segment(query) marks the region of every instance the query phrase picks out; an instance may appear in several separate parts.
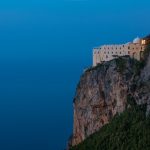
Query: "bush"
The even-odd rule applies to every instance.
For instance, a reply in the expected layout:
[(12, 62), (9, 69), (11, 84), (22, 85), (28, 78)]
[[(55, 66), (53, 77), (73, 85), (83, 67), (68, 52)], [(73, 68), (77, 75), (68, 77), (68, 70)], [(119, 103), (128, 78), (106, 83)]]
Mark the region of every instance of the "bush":
[(121, 73), (123, 73), (126, 67), (126, 60), (121, 57), (120, 56), (117, 60), (116, 58), (116, 62), (118, 69), (118, 71)]

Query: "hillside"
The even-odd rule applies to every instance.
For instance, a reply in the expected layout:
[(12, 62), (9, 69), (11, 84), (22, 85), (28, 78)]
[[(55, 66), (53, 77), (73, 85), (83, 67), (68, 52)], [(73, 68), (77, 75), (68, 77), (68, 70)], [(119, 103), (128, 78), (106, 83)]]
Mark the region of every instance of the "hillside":
[(110, 124), (106, 125), (100, 129), (101, 130), (97, 132), (92, 135), (88, 138), (82, 143), (75, 147), (70, 149), (71, 150), (149, 150), (150, 148), (150, 117), (146, 117), (145, 114), (145, 105), (139, 107), (138, 106), (130, 108), (121, 114), (116, 116), (112, 119)]
[[(106, 62), (93, 68), (88, 69), (81, 77), (79, 84), (78, 84), (74, 100), (74, 126), (73, 135), (69, 143), (70, 147), (77, 145), (79, 146), (72, 148), (75, 149), (80, 150), (84, 149), (88, 150), (101, 149), (111, 149), (109, 148), (116, 149), (122, 145), (122, 149), (126, 148), (123, 146), (129, 146), (129, 150), (134, 144), (135, 147), (140, 146), (145, 142), (145, 146), (148, 147), (148, 143), (150, 143), (147, 138), (149, 131), (149, 119), (145, 117), (148, 116), (150, 109), (150, 56), (150, 50), (149, 45), (145, 51), (143, 56), (143, 60), (140, 62), (131, 58), (127, 56), (118, 58), (108, 62)], [(141, 140), (138, 140), (140, 136)]]

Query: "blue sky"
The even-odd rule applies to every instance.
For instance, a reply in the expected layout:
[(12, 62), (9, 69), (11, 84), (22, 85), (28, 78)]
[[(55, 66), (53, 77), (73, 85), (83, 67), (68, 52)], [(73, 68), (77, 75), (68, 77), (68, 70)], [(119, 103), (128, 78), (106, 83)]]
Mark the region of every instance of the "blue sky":
[[(131, 40), (136, 36), (143, 36), (149, 33), (150, 17), (147, 15), (150, 14), (150, 8), (149, 10), (150, 1), (146, 0), (141, 1), (139, 0), (128, 0), (124, 1), (116, 0), (115, 1), (109, 0), (100, 0), (102, 1), (94, 0), (50, 0), (27, 0), (25, 1), (13, 0), (0, 1), (0, 31), (1, 35), (0, 38), (3, 42), (2, 46), (5, 48), (5, 52), (1, 51), (2, 55), (12, 57), (12, 54), (17, 57), (22, 57), (26, 56), (32, 59), (33, 55), (39, 57), (41, 56), (46, 57), (48, 51), (56, 56), (58, 51), (59, 51), (61, 55), (68, 56), (74, 56), (66, 46), (70, 47), (75, 44), (79, 50), (81, 46), (86, 47), (86, 51), (88, 51), (88, 56), (91, 48), (98, 45), (108, 43), (116, 43), (125, 42)], [(37, 43), (37, 46), (35, 49), (31, 48), (30, 51), (25, 48), (25, 50), (20, 50), (16, 44), (26, 43), (26, 47), (35, 47)], [(15, 49), (10, 50), (5, 44), (10, 43), (11, 47), (15, 47)], [(40, 48), (42, 47), (45, 46), (42, 54)], [(64, 51), (61, 51), (61, 46)], [(50, 48), (53, 49), (50, 52)], [(80, 54), (76, 52), (76, 55)], [(58, 48), (54, 47), (57, 45)], [(80, 45), (82, 41), (82, 45)]]

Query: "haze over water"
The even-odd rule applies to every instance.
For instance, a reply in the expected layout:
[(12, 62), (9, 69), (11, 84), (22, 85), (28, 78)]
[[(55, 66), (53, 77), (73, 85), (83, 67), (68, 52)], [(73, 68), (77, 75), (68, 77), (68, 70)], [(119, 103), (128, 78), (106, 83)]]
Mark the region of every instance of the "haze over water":
[(95, 0), (27, 0), (6, 0), (0, 2), (0, 150), (64, 150), (66, 142), (72, 131), (73, 117), (73, 111), (72, 107), (73, 97), (75, 93), (76, 85), (84, 69), (92, 64), (92, 48), (101, 44), (116, 43), (122, 43), (130, 41), (137, 36), (142, 37), (150, 33), (150, 8), (150, 0), (129, 0), (123, 1), (103, 0), (101, 1)]

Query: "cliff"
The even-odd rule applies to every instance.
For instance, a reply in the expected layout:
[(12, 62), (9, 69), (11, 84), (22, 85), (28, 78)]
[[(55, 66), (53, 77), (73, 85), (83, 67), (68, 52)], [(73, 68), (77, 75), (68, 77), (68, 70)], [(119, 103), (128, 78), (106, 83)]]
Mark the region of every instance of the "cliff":
[(140, 62), (125, 56), (126, 57), (121, 57), (113, 60), (109, 62), (106, 62), (93, 68), (86, 70), (82, 76), (76, 90), (76, 92), (73, 104), (74, 104), (74, 122), (73, 135), (70, 141), (70, 146), (74, 146), (79, 144), (92, 134), (96, 132), (105, 125), (109, 123), (116, 114), (120, 114), (126, 110), (126, 109), (130, 108), (133, 103), (140, 105), (146, 104), (146, 113), (149, 114), (150, 108), (150, 61), (149, 48), (147, 48), (144, 53), (143, 59), (144, 60)]

